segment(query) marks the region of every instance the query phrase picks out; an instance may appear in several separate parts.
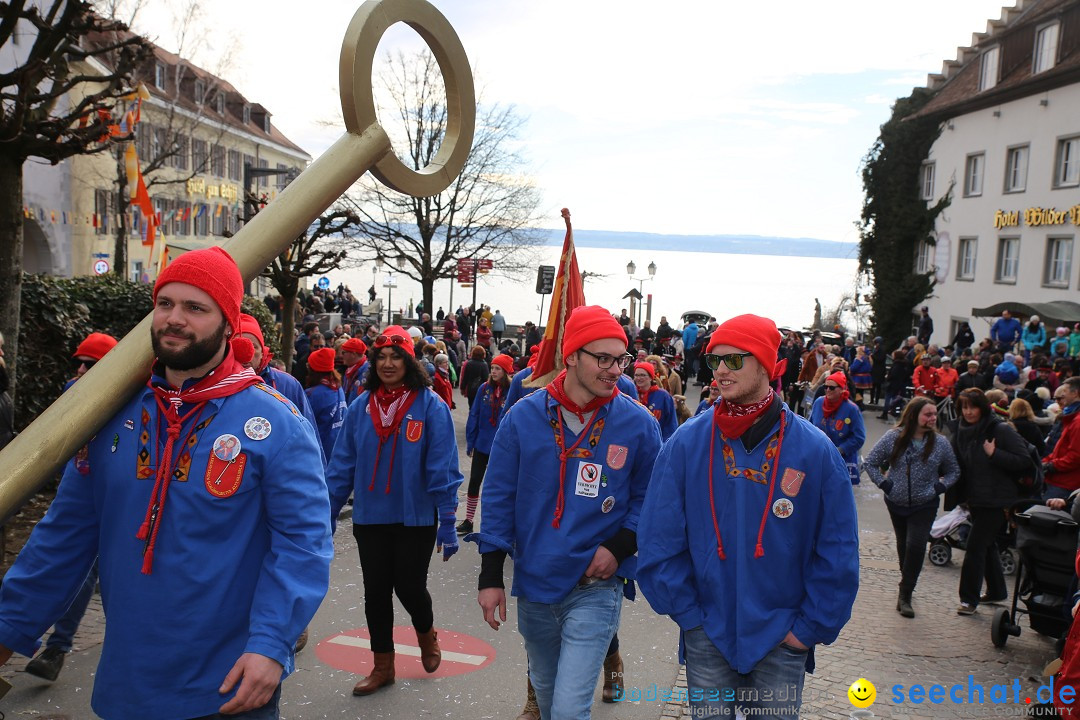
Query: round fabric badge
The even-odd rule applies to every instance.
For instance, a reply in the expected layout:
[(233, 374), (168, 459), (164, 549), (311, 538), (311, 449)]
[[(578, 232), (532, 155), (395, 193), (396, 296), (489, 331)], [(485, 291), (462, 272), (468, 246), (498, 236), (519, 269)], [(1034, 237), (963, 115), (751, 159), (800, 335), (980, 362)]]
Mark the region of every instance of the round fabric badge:
[(265, 418), (256, 416), (247, 420), (244, 426), (245, 435), (252, 440), (263, 440), (271, 434), (272, 427), (270, 422)]
[(775, 501), (772, 506), (772, 511), (775, 516), (782, 519), (791, 516), (794, 508), (792, 501), (786, 498), (782, 498)]
[(609, 496), (603, 500), (601, 509), (603, 513), (609, 513), (615, 505), (615, 499), (613, 496)]
[(217, 437), (214, 442), (212, 451), (214, 456), (220, 460), (226, 462), (234, 461), (240, 453), (242, 448), (241, 442), (235, 435), (229, 434), (224, 434)]
[(849, 417), (844, 419), (844, 423), (846, 424), (850, 424), (851, 422), (851, 418)]

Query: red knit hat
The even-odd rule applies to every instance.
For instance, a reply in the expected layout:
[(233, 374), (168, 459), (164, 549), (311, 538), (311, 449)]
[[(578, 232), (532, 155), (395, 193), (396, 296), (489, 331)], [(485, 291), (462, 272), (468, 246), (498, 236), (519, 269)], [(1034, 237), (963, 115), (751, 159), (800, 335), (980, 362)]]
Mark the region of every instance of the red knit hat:
[(252, 335), (258, 339), (262, 347), (266, 346), (265, 339), (257, 319), (249, 314), (241, 313), (239, 317), (239, 328), (236, 334), (248, 334)]
[(827, 376), (826, 380), (830, 380), (834, 382), (842, 388), (846, 390), (847, 384), (847, 379), (844, 373), (840, 372), (836, 372)]
[(335, 352), (333, 348), (325, 347), (327, 348), (321, 348), (310, 353), (307, 360), (308, 368), (316, 372), (330, 372), (334, 370), (335, 356)]
[(635, 371), (639, 369), (646, 371), (649, 374), (650, 378), (655, 379), (656, 374), (656, 370), (654, 366), (650, 363), (646, 362), (635, 362), (634, 367)]
[(626, 335), (622, 327), (606, 309), (600, 306), (579, 306), (573, 310), (565, 324), (562, 343), (562, 353), (564, 358), (577, 351), (589, 343), (601, 339), (619, 339), (626, 348)]
[[(415, 357), (415, 353), (412, 336), (405, 329), (398, 325), (391, 325), (384, 329), (376, 338), (373, 347), (380, 348), (389, 346), (400, 348), (409, 355)], [(380, 338), (390, 338), (396, 336), (404, 338), (405, 342), (398, 344), (391, 342), (386, 342), (380, 343)]]
[(770, 379), (774, 379), (782, 372), (787, 363), (777, 363), (777, 355), (781, 340), (780, 334), (772, 320), (751, 314), (745, 314), (730, 319), (721, 324), (712, 334), (706, 350), (709, 354), (717, 345), (729, 345), (752, 354), (769, 375)]
[(187, 252), (168, 264), (158, 277), (154, 286), (153, 297), (155, 304), (160, 289), (169, 283), (178, 282), (189, 284), (207, 293), (220, 308), (227, 322), (236, 333), (240, 326), (240, 306), (244, 291), (244, 283), (235, 261), (220, 247), (213, 247)]
[(351, 338), (342, 344), (341, 349), (344, 352), (352, 352), (359, 355), (364, 355), (367, 351), (367, 346), (360, 338)]
[(96, 361), (101, 360), (118, 342), (115, 338), (107, 334), (95, 332), (88, 335), (78, 346), (72, 357), (89, 357)]
[(492, 359), (492, 365), (502, 368), (508, 376), (514, 374), (513, 360), (508, 354), (501, 354)]

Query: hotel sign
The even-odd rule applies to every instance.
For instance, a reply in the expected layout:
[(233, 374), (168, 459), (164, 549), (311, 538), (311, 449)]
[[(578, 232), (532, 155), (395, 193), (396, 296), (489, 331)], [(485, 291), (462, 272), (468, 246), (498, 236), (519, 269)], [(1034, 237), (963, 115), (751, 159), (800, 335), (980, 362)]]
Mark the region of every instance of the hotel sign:
[(192, 178), (186, 181), (186, 188), (188, 196), (195, 195), (202, 195), (208, 198), (221, 198), (229, 202), (236, 202), (238, 195), (238, 186), (226, 183), (216, 184), (208, 184), (204, 178)]
[(1022, 213), (1018, 210), (1009, 211), (1005, 210), (996, 210), (994, 217), (994, 229), (1017, 227), (1023, 225), (1031, 227), (1064, 225), (1080, 225), (1080, 203), (1064, 211), (1059, 211), (1055, 208), (1046, 208), (1034, 207), (1025, 209)]

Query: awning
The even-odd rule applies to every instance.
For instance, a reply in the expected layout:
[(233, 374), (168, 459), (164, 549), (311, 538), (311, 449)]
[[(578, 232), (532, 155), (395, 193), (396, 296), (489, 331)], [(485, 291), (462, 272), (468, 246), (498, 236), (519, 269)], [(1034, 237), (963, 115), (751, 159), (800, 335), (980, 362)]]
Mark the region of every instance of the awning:
[(972, 308), (972, 315), (982, 317), (999, 316), (1002, 312), (1008, 310), (1012, 315), (1024, 320), (1032, 315), (1038, 315), (1043, 323), (1049, 326), (1072, 324), (1080, 322), (1080, 304), (1069, 301), (1037, 302), (1026, 303), (1011, 301), (998, 303), (984, 308)]

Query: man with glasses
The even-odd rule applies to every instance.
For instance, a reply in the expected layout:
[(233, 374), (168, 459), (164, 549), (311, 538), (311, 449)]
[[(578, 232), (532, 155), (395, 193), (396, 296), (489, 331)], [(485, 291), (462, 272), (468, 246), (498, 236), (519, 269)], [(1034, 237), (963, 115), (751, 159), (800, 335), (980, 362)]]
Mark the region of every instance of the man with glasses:
[(118, 342), (113, 336), (103, 333), (95, 332), (89, 334), (78, 346), (72, 356), (72, 366), (76, 375), (65, 384), (64, 391), (68, 389), (111, 350)]
[(1060, 435), (1052, 449), (1043, 461), (1043, 469), (1046, 485), (1045, 498), (1065, 498), (1073, 491), (1080, 488), (1080, 425), (1075, 424), (1080, 408), (1080, 377), (1069, 377), (1057, 389), (1054, 396), (1062, 410), (1057, 420), (1061, 427)]
[(847, 465), (852, 486), (859, 484), (859, 452), (865, 442), (866, 434), (861, 412), (856, 404), (850, 400), (846, 376), (840, 371), (827, 376), (823, 386), (825, 391), (824, 396), (816, 400), (812, 409), (810, 422), (821, 429), (837, 448)]
[(813, 670), (813, 646), (834, 641), (849, 618), (858, 588), (858, 528), (853, 493), (842, 457), (820, 432), (785, 406), (769, 385), (784, 373), (785, 362), (776, 360), (781, 338), (773, 321), (747, 314), (724, 322), (713, 334), (704, 359), (712, 369), (722, 397), (712, 411), (690, 419), (661, 449), (639, 523), (639, 583), (654, 610), (671, 616), (684, 632), (687, 680), (693, 714), (734, 717), (735, 710), (783, 718), (798, 718), (805, 670)]
[(640, 404), (618, 391), (616, 383), (629, 358), (624, 330), (606, 310), (595, 305), (576, 308), (566, 322), (561, 349), (565, 369), (544, 389), (521, 399), (504, 417), (494, 441), (481, 498), (481, 531), (465, 538), (478, 543), (482, 559), (478, 599), (486, 622), (495, 630), (507, 619), (502, 567), (508, 554), (514, 559), (513, 595), (517, 596), (518, 624), (529, 658), (529, 674), (543, 718), (588, 718), (598, 675), (610, 656), (609, 647), (618, 626), (625, 583), (634, 578), (637, 520), (660, 444), (658, 424)]

